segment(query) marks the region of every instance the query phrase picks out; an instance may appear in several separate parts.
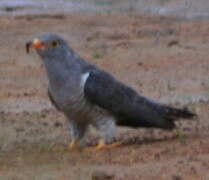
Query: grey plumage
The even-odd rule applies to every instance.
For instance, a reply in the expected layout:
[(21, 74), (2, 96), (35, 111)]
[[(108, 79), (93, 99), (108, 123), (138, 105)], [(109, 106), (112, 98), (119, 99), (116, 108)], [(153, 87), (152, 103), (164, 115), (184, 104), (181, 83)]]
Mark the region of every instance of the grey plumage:
[(58, 36), (53, 34), (46, 34), (38, 37), (38, 41), (31, 41), (27, 43), (27, 50), (30, 46), (34, 46), (44, 63), (49, 80), (49, 88), (48, 93), (51, 101), (58, 110), (63, 112), (69, 120), (71, 135), (76, 142), (79, 142), (84, 136), (89, 126), (92, 125), (98, 129), (104, 138), (105, 143), (110, 142), (115, 134), (116, 125), (119, 125), (133, 127), (140, 127), (169, 129), (173, 129), (175, 126), (175, 120), (182, 118), (191, 118), (196, 115), (184, 109), (178, 109), (163, 105), (141, 96), (131, 88), (118, 81), (111, 75), (101, 70), (95, 66), (87, 62), (77, 55), (68, 45), (65, 40)]

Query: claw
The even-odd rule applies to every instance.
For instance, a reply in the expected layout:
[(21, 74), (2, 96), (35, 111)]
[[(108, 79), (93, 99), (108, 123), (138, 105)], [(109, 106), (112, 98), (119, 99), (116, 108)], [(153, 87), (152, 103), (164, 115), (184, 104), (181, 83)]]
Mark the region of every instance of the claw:
[(122, 145), (122, 142), (115, 142), (111, 144), (107, 144), (103, 141), (105, 140), (100, 140), (97, 146), (93, 148), (90, 149), (93, 150), (97, 150), (95, 151), (104, 150), (111, 149)]
[(122, 142), (116, 142), (112, 144), (99, 144), (96, 146), (96, 150), (103, 150), (115, 148), (122, 145)]

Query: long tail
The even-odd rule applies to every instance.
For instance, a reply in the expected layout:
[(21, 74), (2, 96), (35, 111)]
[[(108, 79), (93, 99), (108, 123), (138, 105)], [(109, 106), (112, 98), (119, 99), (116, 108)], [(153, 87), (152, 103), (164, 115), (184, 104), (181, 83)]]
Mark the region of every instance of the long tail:
[(184, 109), (179, 109), (167, 106), (163, 107), (165, 108), (166, 115), (169, 119), (169, 117), (175, 119), (173, 120), (177, 120), (181, 118), (186, 119), (192, 119), (197, 116), (195, 113), (188, 111), (190, 110)]
[(135, 128), (140, 127), (153, 128), (168, 129), (174, 129), (176, 126), (175, 121), (177, 121), (183, 119), (189, 120), (192, 119), (197, 116), (196, 114), (186, 109), (182, 109), (174, 108), (169, 106), (163, 105), (158, 104), (151, 101), (147, 101), (147, 98), (145, 102), (143, 105), (139, 106), (137, 112), (133, 113), (132, 115), (128, 114), (127, 116), (119, 117), (117, 124), (119, 125), (131, 127)]
[(193, 120), (193, 118), (197, 116), (195, 113), (188, 111), (190, 110), (184, 109), (180, 109), (167, 106), (164, 106), (164, 108), (162, 108), (162, 111), (165, 111), (164, 113), (162, 112), (162, 114), (165, 114), (161, 117), (164, 119), (164, 123), (162, 127), (159, 128), (168, 129), (174, 129), (176, 126), (175, 121), (182, 120), (182, 119), (187, 120)]

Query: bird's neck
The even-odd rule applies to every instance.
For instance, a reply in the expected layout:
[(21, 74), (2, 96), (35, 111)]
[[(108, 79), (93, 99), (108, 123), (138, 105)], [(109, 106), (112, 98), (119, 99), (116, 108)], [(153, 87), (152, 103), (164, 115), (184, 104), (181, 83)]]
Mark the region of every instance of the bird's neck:
[(58, 89), (61, 87), (65, 86), (70, 79), (72, 80), (72, 76), (75, 76), (77, 70), (78, 71), (79, 71), (79, 67), (76, 67), (76, 63), (69, 61), (65, 61), (49, 58), (51, 59), (45, 59), (45, 66), (49, 81), (50, 88), (51, 87)]

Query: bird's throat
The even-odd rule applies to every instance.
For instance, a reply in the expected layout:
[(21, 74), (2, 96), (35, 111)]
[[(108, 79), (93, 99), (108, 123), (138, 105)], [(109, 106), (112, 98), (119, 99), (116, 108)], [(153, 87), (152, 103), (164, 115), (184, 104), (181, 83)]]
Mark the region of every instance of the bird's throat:
[(48, 61), (49, 60), (44, 61), (45, 68), (48, 76), (50, 86), (57, 87), (55, 88), (61, 87), (67, 83), (65, 82), (69, 79), (67, 78), (70, 77), (71, 73), (69, 66), (65, 63), (55, 61), (51, 59)]

